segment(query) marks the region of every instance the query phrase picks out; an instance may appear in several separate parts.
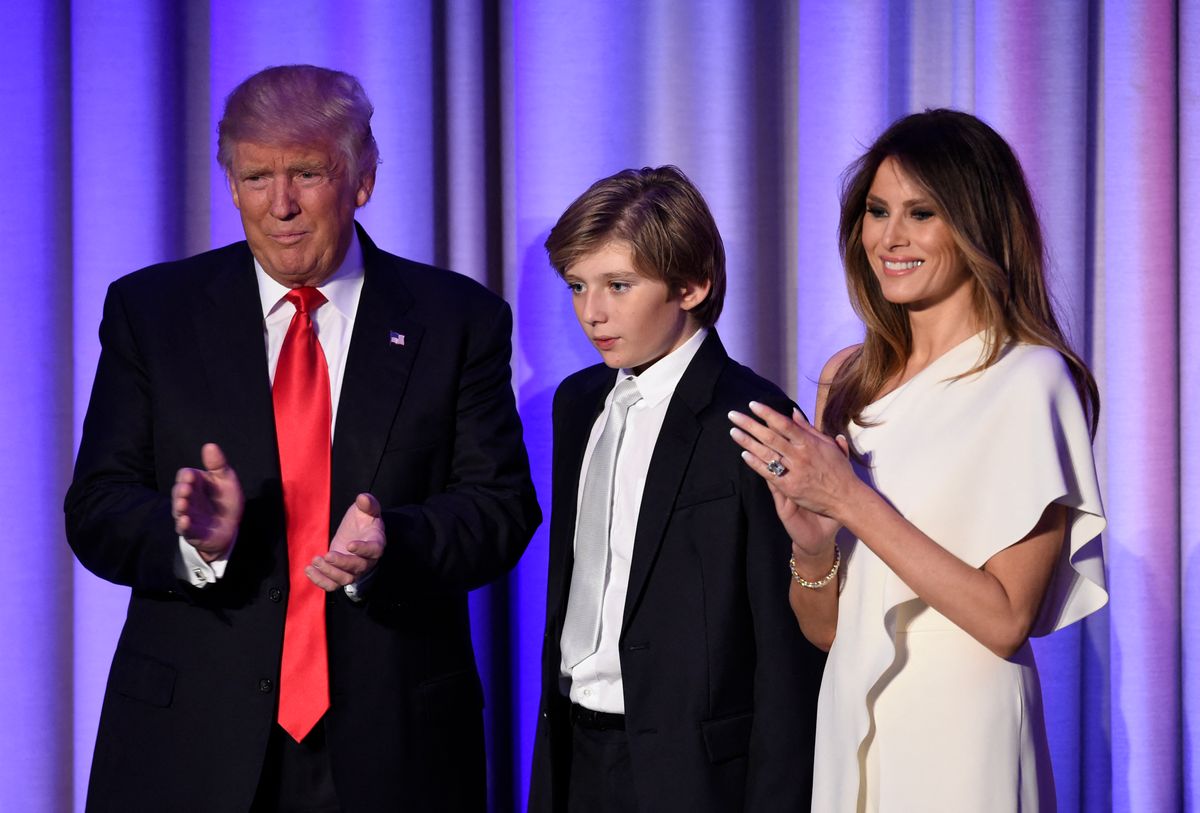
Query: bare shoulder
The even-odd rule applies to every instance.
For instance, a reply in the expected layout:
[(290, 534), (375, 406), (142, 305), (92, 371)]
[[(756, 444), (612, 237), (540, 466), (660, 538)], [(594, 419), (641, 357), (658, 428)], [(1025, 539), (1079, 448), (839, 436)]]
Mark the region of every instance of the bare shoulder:
[(842, 349), (837, 352), (827, 361), (822, 370), (818, 384), (823, 388), (828, 389), (841, 366), (845, 361), (853, 355), (861, 348), (861, 344), (855, 344)]
[(824, 409), (832, 382), (844, 363), (859, 351), (861, 344), (855, 344), (838, 351), (825, 364), (821, 372), (818, 384), (814, 414), (815, 426), (822, 426)]

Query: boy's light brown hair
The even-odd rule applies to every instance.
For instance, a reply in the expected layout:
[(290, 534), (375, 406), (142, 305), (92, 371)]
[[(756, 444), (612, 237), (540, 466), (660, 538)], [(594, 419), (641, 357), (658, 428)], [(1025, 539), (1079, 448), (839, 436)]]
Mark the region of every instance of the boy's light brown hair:
[(722, 309), (726, 286), (724, 245), (707, 203), (692, 182), (675, 166), (667, 165), (655, 168), (627, 169), (596, 182), (567, 208), (544, 242), (552, 265), (561, 278), (576, 261), (616, 240), (629, 246), (636, 271), (647, 278), (663, 281), (674, 294), (687, 283), (711, 283), (706, 299), (690, 311), (703, 327), (714, 326)]

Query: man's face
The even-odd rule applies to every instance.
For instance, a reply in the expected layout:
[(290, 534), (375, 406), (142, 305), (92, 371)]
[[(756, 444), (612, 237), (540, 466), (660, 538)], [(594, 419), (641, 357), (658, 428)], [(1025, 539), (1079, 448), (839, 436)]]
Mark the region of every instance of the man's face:
[(356, 171), (333, 159), (331, 151), (323, 145), (283, 146), (240, 141), (234, 145), (229, 181), (234, 204), (239, 210), (246, 237), (253, 254), (269, 276), (287, 287), (318, 286), (340, 266), (352, 237), (355, 210), (367, 202), (373, 189), (374, 176), (358, 179)]
[(686, 342), (701, 325), (689, 312), (704, 301), (711, 285), (691, 283), (673, 292), (665, 282), (643, 276), (634, 267), (632, 252), (626, 243), (613, 241), (579, 259), (567, 269), (564, 278), (569, 287), (576, 316), (584, 332), (600, 353), (605, 364), (613, 368), (627, 368), (638, 374)]

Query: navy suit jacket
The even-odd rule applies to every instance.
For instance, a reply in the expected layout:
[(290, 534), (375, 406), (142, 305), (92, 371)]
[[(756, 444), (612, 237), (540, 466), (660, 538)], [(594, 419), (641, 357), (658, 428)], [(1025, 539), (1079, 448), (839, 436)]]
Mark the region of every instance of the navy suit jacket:
[[(648, 811), (806, 811), (810, 798), (816, 699), (825, 657), (803, 638), (788, 603), (790, 541), (779, 522), (766, 484), (741, 461), (726, 414), (756, 399), (788, 412), (791, 404), (777, 387), (729, 358), (713, 330), (686, 370), (671, 399), (652, 454), (637, 525), (619, 647), (628, 735), (638, 807)], [(529, 809), (538, 813), (566, 810), (571, 756), (570, 704), (561, 687), (559, 645), (570, 587), (580, 469), (591, 428), (615, 382), (615, 371), (599, 364), (568, 377), (557, 390), (554, 403), (553, 498), (540, 712), (534, 750)]]
[[(261, 311), (251, 254), (245, 242), (142, 270), (111, 284), (100, 331), (102, 349), (66, 509), (68, 539), (81, 563), (100, 577), (133, 588), (128, 613), (109, 675), (89, 785), (88, 810), (246, 811), (253, 799), (274, 717), (289, 579), (277, 448)], [(379, 251), (360, 229), (365, 275), (344, 374), (332, 453), (331, 534), (358, 492), (373, 492), (384, 508), (387, 549), (360, 604), (337, 591), (326, 596), (331, 705), (325, 720), (334, 780), (344, 810), (483, 810), (485, 797), (482, 694), (469, 635), (467, 591), (500, 577), (517, 562), (540, 519), (510, 383), (511, 311), (504, 302), (470, 279)], [(168, 502), (177, 468), (197, 465), (204, 442), (220, 444), (247, 495), (245, 514), (224, 579), (201, 590), (174, 576), (178, 545)]]

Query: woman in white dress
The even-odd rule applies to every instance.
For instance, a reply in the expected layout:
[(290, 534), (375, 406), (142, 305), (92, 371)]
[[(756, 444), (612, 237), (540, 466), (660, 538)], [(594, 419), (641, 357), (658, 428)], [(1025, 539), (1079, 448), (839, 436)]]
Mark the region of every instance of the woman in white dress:
[(791, 603), (805, 636), (830, 653), (819, 698), (813, 811), (1044, 811), (1056, 808), (1037, 671), (1028, 639), (1073, 623), (1106, 603), (1099, 532), (1105, 527), (1090, 442), (1099, 408), (1096, 381), (1062, 336), (1047, 295), (1041, 230), (1020, 165), (1006, 142), (978, 118), (957, 111), (932, 110), (897, 120), (848, 171), (842, 197), (840, 244), (852, 303), (866, 324), (864, 343), (835, 354), (822, 373), (815, 415), (820, 430), (752, 403), (752, 416), (730, 413), (745, 460), (771, 485), (779, 514), (793, 539)]

